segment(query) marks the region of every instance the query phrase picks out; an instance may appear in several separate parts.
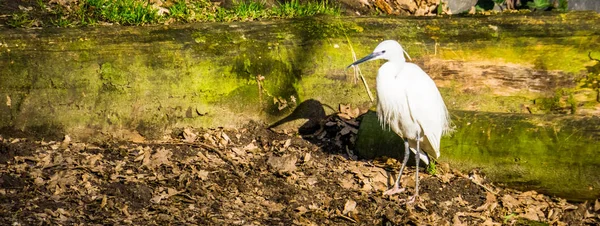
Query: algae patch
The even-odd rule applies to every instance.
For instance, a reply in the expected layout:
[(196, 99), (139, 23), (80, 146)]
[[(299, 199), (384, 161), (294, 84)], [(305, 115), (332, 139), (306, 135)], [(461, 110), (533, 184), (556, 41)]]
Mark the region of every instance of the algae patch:
[(103, 90), (110, 91), (124, 92), (126, 87), (128, 83), (126, 76), (121, 73), (118, 69), (115, 69), (111, 63), (103, 63), (100, 68), (100, 77), (103, 84)]

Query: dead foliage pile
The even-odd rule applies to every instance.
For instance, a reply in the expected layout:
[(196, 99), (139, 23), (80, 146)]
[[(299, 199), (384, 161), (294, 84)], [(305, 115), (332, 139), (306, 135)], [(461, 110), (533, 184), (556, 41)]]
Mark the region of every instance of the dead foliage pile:
[(73, 142), (67, 137), (62, 141), (40, 141), (12, 138), (0, 138), (0, 221), (13, 225), (66, 224), (104, 225), (112, 224), (159, 225), (175, 224), (226, 225), (389, 225), (420, 224), (443, 225), (493, 225), (541, 222), (557, 225), (599, 224), (600, 202), (570, 203), (563, 199), (550, 197), (530, 191), (522, 192), (495, 187), (487, 182), (476, 172), (466, 175), (451, 170), (441, 163), (437, 175), (422, 174), (422, 194), (420, 202), (406, 206), (402, 201), (412, 194), (414, 185), (414, 169), (409, 169), (403, 177), (404, 185), (408, 187), (408, 193), (383, 198), (382, 193), (390, 183), (388, 170), (396, 170), (397, 161), (390, 159), (372, 161), (352, 159), (345, 142), (352, 142), (357, 123), (351, 117), (344, 119), (336, 116), (330, 118), (321, 131), (308, 140), (294, 134), (279, 134), (266, 129), (264, 125), (252, 123), (240, 129), (183, 130), (180, 136), (168, 142), (154, 143), (111, 143), (97, 144)]

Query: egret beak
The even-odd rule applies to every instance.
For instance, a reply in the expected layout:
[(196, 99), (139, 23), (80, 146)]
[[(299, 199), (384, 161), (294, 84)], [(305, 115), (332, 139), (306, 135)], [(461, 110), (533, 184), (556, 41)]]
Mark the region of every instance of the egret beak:
[(383, 54), (383, 52), (374, 52), (356, 61), (347, 67), (347, 69), (351, 67), (359, 64), (373, 59), (374, 58)]

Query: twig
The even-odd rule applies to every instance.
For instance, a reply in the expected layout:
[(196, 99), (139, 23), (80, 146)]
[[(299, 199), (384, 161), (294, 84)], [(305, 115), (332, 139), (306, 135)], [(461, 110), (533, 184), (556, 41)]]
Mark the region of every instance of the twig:
[(226, 158), (226, 156), (217, 148), (211, 145), (199, 142), (195, 143), (191, 143), (192, 146), (197, 145), (201, 147), (217, 154), (219, 158)]
[[(360, 77), (367, 92), (371, 102), (374, 102), (374, 98), (366, 81), (366, 80), (362, 74), (359, 67), (357, 65), (353, 66), (354, 72), (354, 80), (356, 84), (357, 77), (360, 76)], [(351, 53), (352, 53), (353, 61), (356, 61), (357, 59), (355, 52), (347, 35), (345, 36), (350, 47)]]
[(335, 216), (349, 221), (353, 223), (357, 223), (357, 221), (347, 216), (339, 214), (335, 214), (337, 215)]
[(500, 195), (494, 191), (486, 186), (478, 182), (477, 182), (473, 179), (469, 178), (473, 183), (483, 188), (487, 191), (497, 196)]
[(225, 161), (231, 165), (233, 169), (234, 174), (238, 176), (239, 177), (244, 178), (245, 176), (245, 175), (239, 172), (236, 168), (234, 163), (228, 157), (215, 147), (214, 147), (211, 145), (203, 143), (197, 142), (199, 143), (193, 143), (199, 145), (206, 149), (207, 149), (217, 154), (219, 158), (223, 159)]
[[(186, 199), (182, 199), (183, 202), (189, 203), (193, 203), (197, 201), (197, 199), (193, 197), (186, 193), (182, 192), (177, 194), (176, 195), (176, 196), (180, 196), (184, 198), (186, 198)], [(189, 200), (186, 200), (187, 198)]]
[(589, 56), (590, 60), (594, 60), (598, 62), (600, 62), (600, 60), (598, 59), (593, 58), (591, 55), (591, 50), (588, 54), (588, 58)]

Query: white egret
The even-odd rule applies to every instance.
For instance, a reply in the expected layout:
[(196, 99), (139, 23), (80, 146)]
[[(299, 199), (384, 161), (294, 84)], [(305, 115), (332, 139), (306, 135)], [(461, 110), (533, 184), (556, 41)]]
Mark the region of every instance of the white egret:
[(416, 158), (415, 192), (411, 199), (413, 202), (419, 194), (419, 159), (429, 164), (427, 156), (420, 151), (422, 150), (430, 156), (438, 158), (440, 154), (440, 142), (442, 135), (450, 131), (450, 122), (449, 115), (444, 102), (433, 80), (417, 65), (405, 61), (404, 52), (410, 58), (399, 43), (393, 40), (387, 40), (380, 43), (371, 54), (351, 64), (348, 68), (367, 61), (381, 59), (388, 60), (379, 68), (376, 80), (376, 87), (378, 100), (377, 111), (378, 119), (384, 128), (390, 128), (404, 140), (405, 151), (403, 162), (393, 188), (386, 191), (383, 195), (391, 195), (404, 191), (399, 185), (400, 179), (409, 157), (409, 147), (419, 158)]

